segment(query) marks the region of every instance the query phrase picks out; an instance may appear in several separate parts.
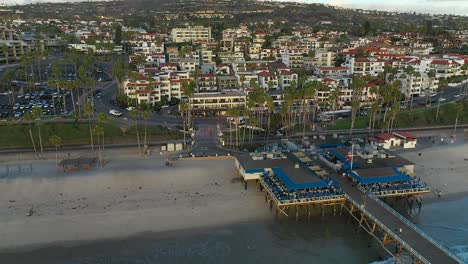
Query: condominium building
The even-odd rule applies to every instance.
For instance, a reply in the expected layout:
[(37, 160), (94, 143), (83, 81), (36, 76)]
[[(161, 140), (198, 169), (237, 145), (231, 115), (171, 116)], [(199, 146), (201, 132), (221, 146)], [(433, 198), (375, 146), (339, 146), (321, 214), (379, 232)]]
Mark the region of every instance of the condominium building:
[(217, 113), (222, 115), (225, 114), (227, 109), (238, 108), (246, 108), (247, 94), (242, 90), (232, 89), (230, 90), (224, 90), (223, 92), (207, 93), (198, 93), (194, 94), (192, 101), (193, 105), (192, 106), (193, 111), (197, 112), (201, 112), (214, 114)]
[(152, 105), (155, 103), (161, 101), (164, 97), (167, 101), (173, 98), (181, 99), (183, 93), (182, 90), (182, 83), (185, 81), (191, 81), (191, 79), (188, 72), (155, 72), (151, 79), (151, 81), (147, 80), (147, 76), (142, 76), (142, 78), (135, 81), (128, 79), (123, 82), (124, 92), (129, 98), (136, 99), (139, 104), (148, 104)]
[(362, 75), (370, 75), (375, 76), (384, 71), (384, 69), (385, 61), (380, 59), (376, 59), (372, 57), (367, 57), (369, 58), (351, 58), (349, 61), (347, 66), (351, 69), (351, 73), (353, 74)]
[[(21, 40), (19, 40), (13, 30), (11, 30), (5, 27), (0, 27), (0, 64), (7, 63), (5, 62), (11, 63), (11, 62), (19, 60), (22, 55), (33, 49), (33, 46)], [(5, 53), (2, 47), (7, 46), (7, 50)]]
[(194, 27), (178, 28), (173, 28), (171, 32), (172, 41), (176, 43), (187, 42), (207, 42), (211, 40), (211, 27), (195, 26)]

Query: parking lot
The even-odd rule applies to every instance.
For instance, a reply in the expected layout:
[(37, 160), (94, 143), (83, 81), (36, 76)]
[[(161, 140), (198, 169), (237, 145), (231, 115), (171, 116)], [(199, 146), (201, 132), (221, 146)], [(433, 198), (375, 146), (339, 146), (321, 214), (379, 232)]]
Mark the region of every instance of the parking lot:
[[(14, 94), (10, 92), (2, 93), (0, 96), (0, 118), (21, 118), (28, 112), (32, 113), (34, 108), (41, 108), (43, 116), (53, 116), (55, 108), (55, 115), (65, 115), (69, 114), (69, 110), (72, 108), (71, 101), (70, 91), (64, 91), (62, 90), (58, 92), (55, 88), (47, 87), (40, 87), (31, 92), (19, 93)], [(65, 111), (63, 105), (64, 98), (67, 109)]]

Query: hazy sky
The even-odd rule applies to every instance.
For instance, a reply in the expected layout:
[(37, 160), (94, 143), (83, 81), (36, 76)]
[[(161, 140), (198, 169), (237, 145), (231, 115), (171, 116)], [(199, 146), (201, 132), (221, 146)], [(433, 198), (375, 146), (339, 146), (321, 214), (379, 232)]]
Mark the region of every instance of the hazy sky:
[[(281, 1), (290, 1), (312, 3), (322, 3), (354, 8), (372, 9), (396, 11), (410, 11), (434, 13), (442, 13), (464, 15), (468, 15), (468, 0), (278, 0)], [(0, 0), (0, 4), (19, 4), (43, 2), (68, 2), (63, 0)], [(77, 0), (70, 0), (75, 1)]]

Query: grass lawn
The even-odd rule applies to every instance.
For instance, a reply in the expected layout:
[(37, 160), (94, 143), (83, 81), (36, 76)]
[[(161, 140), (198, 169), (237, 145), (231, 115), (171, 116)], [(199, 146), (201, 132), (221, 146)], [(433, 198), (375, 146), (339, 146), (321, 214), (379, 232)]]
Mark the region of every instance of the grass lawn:
[[(43, 145), (45, 147), (49, 147), (53, 146), (49, 142), (49, 137), (53, 135), (59, 136), (62, 140), (64, 146), (79, 145), (86, 145), (90, 144), (89, 127), (88, 123), (41, 123), (40, 128)], [(32, 144), (29, 133), (29, 124), (16, 124), (9, 122), (0, 124), (0, 148), (6, 149), (23, 148), (32, 148)], [(124, 126), (109, 122), (99, 124), (104, 130), (106, 144), (125, 143), (137, 143), (135, 126)], [(181, 138), (179, 132), (175, 131), (171, 131), (165, 128), (158, 126), (148, 126), (147, 137), (147, 142), (175, 139)], [(34, 122), (31, 127), (36, 147), (39, 147), (39, 141), (38, 128)], [(141, 142), (143, 142), (144, 130), (144, 125), (139, 124), (138, 128)], [(97, 141), (95, 137), (94, 144)], [(95, 127), (95, 123), (91, 125)]]
[[(401, 112), (397, 117), (394, 127), (402, 128), (409, 127), (435, 126), (442, 125), (455, 125), (456, 109), (455, 103), (450, 103), (440, 107), (439, 115), (439, 119), (435, 120), (437, 108), (432, 108), (423, 110), (419, 109), (411, 112)], [(351, 119), (349, 118), (337, 120), (334, 125), (331, 124), (327, 125), (327, 129), (349, 129), (351, 124)], [(464, 100), (463, 112), (459, 113), (458, 124), (468, 124), (468, 100)], [(355, 124), (356, 129), (368, 128), (369, 124), (369, 116), (364, 117), (357, 117)], [(378, 123), (375, 127), (378, 128)]]

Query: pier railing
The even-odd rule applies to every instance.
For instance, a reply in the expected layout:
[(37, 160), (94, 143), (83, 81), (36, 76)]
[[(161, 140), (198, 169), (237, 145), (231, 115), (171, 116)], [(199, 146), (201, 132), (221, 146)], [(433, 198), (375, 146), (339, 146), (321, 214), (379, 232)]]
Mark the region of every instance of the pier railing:
[(430, 264), (430, 262), (423, 256), (412, 248), (412, 246), (407, 243), (401, 238), (392, 230), (389, 228), (378, 219), (365, 209), (365, 206), (359, 203), (353, 199), (347, 194), (345, 194), (345, 197), (355, 206), (360, 209), (360, 210), (383, 230), (387, 233), (391, 235), (398, 243), (404, 247), (412, 254), (424, 263)]
[(368, 194), (368, 196), (374, 200), (383, 207), (385, 208), (398, 218), (417, 232), (427, 240), (429, 241), (440, 249), (448, 255), (453, 258), (460, 263), (462, 263), (462, 261), (444, 245), (437, 241), (427, 234), (417, 226), (405, 217), (403, 216), (391, 207), (377, 197), (373, 194)]
[[(424, 193), (432, 191), (430, 187), (420, 187), (418, 188), (403, 189), (397, 190), (391, 190), (379, 191), (371, 192), (372, 194), (376, 196), (391, 195), (407, 194), (418, 193)], [(367, 192), (365, 188), (360, 188), (362, 191)]]

